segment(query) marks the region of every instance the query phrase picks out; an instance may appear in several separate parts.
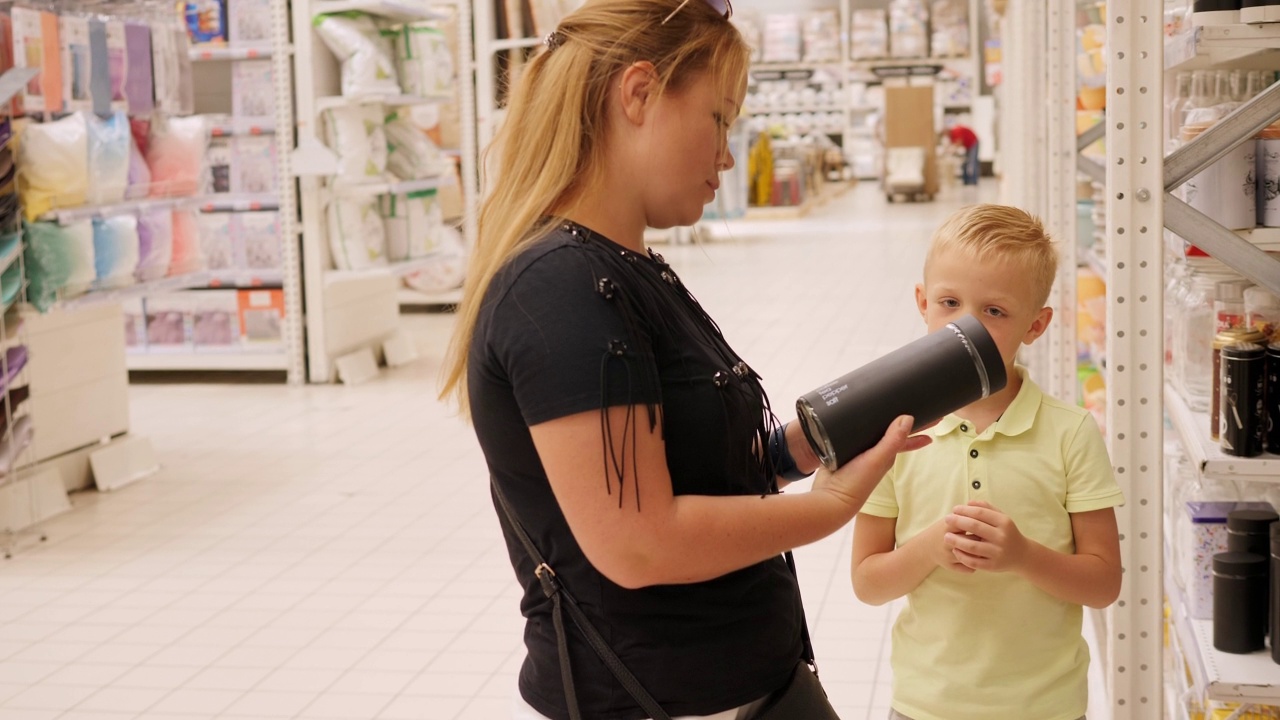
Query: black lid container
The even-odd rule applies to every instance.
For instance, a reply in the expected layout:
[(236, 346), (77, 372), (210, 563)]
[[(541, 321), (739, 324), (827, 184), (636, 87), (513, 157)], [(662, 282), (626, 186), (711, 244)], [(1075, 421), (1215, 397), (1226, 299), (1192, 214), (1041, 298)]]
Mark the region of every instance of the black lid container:
[(1269, 559), (1261, 554), (1227, 552), (1213, 555), (1213, 644), (1216, 649), (1227, 653), (1246, 654), (1264, 649), (1268, 608), (1268, 573)]
[(1280, 516), (1273, 510), (1244, 509), (1231, 511), (1227, 518), (1227, 552), (1241, 552), (1262, 555), (1268, 554), (1270, 533), (1272, 524), (1280, 520)]
[(833, 470), (877, 444), (895, 418), (911, 414), (917, 429), (1004, 388), (1007, 381), (1004, 364), (997, 345), (977, 318), (970, 315), (958, 320), (805, 395), (797, 400), (797, 414), (807, 439), (824, 466)]

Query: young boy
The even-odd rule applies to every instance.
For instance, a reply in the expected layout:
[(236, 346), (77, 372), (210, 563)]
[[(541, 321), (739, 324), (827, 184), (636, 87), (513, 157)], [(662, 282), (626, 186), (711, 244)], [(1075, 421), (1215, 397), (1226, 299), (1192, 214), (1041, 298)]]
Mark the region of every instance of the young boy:
[(931, 332), (968, 313), (979, 317), (999, 346), (1008, 377), (1006, 388), (943, 419), (929, 431), (934, 442), (918, 452), (902, 454), (857, 515), (851, 575), (856, 596), (875, 606), (905, 595), (909, 598), (894, 627), (891, 662), (894, 679), (893, 717), (914, 720), (1075, 720), (1086, 714), (1088, 649), (1081, 635), (1082, 605), (1101, 608), (1117, 599), (1121, 581), (1118, 533), (1113, 508), (1123, 502), (1099, 429), (1087, 411), (1043, 394), (1014, 361), (1019, 345), (1032, 343), (1044, 333), (1054, 313), (1045, 303), (1056, 273), (1056, 253), (1040, 222), (1020, 209), (981, 204), (960, 210), (936, 232), (925, 263), (923, 284), (915, 286), (918, 309)]

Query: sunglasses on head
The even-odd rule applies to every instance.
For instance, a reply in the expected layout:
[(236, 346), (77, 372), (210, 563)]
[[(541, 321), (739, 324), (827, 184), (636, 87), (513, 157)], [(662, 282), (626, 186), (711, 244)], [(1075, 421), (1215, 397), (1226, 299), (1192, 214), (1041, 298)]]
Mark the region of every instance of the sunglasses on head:
[[(729, 0), (704, 0), (708, 5), (727, 20), (732, 16), (732, 6)], [(673, 17), (683, 9), (691, 0), (683, 0), (678, 7), (662, 20), (661, 25), (665, 25)]]

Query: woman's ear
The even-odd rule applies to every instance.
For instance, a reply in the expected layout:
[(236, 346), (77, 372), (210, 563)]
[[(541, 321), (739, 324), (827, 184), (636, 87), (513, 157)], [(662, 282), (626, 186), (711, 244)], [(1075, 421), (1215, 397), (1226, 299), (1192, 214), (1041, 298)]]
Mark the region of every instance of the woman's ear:
[(650, 61), (637, 61), (621, 72), (617, 88), (619, 101), (624, 116), (631, 122), (638, 125), (643, 124), (645, 111), (656, 90), (657, 75), (655, 66)]

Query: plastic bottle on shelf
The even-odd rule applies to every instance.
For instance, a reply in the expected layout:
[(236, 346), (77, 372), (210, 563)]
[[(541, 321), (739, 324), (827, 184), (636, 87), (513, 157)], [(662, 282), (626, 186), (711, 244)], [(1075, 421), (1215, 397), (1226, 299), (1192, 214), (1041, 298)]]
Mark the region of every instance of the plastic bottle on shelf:
[(1251, 287), (1252, 283), (1246, 280), (1231, 280), (1217, 283), (1215, 287), (1215, 328), (1217, 332), (1245, 326), (1245, 292), (1247, 288)]
[(1175, 364), (1176, 384), (1190, 407), (1199, 412), (1209, 411), (1212, 389), (1212, 346), (1215, 335), (1216, 318), (1213, 305), (1216, 281), (1214, 277), (1201, 274), (1193, 274), (1189, 280), (1187, 292), (1183, 294), (1175, 327)]
[(1191, 73), (1192, 78), (1190, 94), (1186, 102), (1182, 105), (1177, 124), (1180, 140), (1182, 129), (1186, 127), (1190, 113), (1194, 110), (1209, 108), (1215, 104), (1214, 97), (1214, 76), (1211, 71), (1197, 70)]

